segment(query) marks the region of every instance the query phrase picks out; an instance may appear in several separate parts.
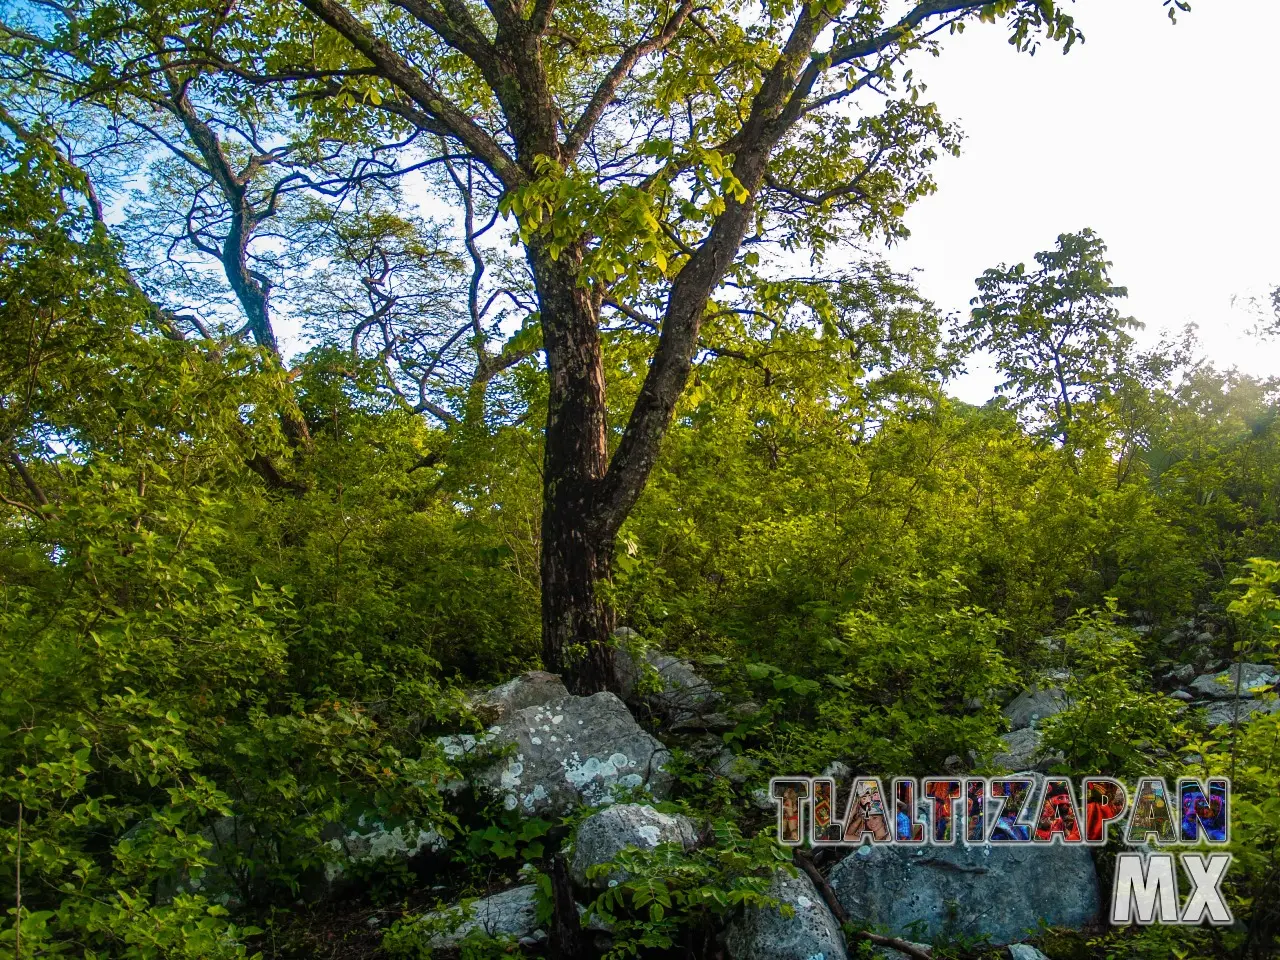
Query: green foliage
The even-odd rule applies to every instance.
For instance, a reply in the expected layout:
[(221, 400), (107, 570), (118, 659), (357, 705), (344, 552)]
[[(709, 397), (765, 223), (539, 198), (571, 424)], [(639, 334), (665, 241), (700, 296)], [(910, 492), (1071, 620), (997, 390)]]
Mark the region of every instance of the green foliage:
[(664, 950), (681, 947), (695, 951), (713, 935), (716, 918), (724, 918), (741, 908), (777, 907), (778, 901), (767, 894), (775, 869), (795, 870), (787, 863), (789, 852), (778, 846), (767, 830), (750, 839), (744, 838), (737, 825), (729, 820), (718, 820), (711, 825), (713, 840), (690, 854), (679, 844), (660, 844), (652, 850), (627, 849), (617, 854), (611, 863), (596, 865), (588, 869), (588, 879), (599, 879), (621, 870), (589, 905), (584, 922), (598, 920), (609, 926), (613, 943), (605, 957), (611, 958), (636, 956), (647, 950)]
[(1139, 326), (1135, 320), (1121, 317), (1112, 302), (1128, 291), (1111, 283), (1105, 244), (1088, 228), (1079, 233), (1059, 235), (1056, 249), (1035, 254), (1039, 269), (1030, 273), (1023, 263), (987, 270), (977, 281), (979, 291), (967, 330), (975, 339), (975, 344), (994, 352), (998, 369), (1007, 377), (999, 391), (1014, 390), (1018, 409), (1033, 411), (1032, 422), (1067, 446), (1081, 443), (1080, 430), (1090, 429), (1127, 376), (1133, 339), (1126, 329)]
[(1147, 690), (1135, 633), (1117, 624), (1118, 610), (1113, 598), (1103, 610), (1080, 610), (1070, 618), (1061, 639), (1065, 663), (1072, 672), (1064, 687), (1068, 708), (1041, 722), (1046, 749), (1063, 753), (1065, 766), (1071, 774), (1102, 773), (1129, 779), (1169, 767), (1168, 746), (1183, 738), (1174, 721), (1177, 705), (1169, 698)]

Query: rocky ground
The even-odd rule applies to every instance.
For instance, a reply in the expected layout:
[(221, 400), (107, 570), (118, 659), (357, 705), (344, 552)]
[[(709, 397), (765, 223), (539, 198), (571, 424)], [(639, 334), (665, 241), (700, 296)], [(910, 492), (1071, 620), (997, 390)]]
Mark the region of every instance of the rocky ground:
[[(568, 880), (580, 911), (606, 884), (627, 878), (624, 872), (590, 870), (629, 848), (647, 850), (669, 842), (690, 850), (713, 840), (691, 818), (655, 809), (671, 790), (670, 745), (678, 744), (716, 775), (753, 794), (764, 818), (774, 807), (762, 788), (770, 774), (726, 747), (720, 734), (757, 709), (752, 703), (731, 704), (683, 660), (651, 651), (633, 669), (624, 699), (609, 693), (574, 697), (555, 675), (533, 671), (476, 696), (474, 710), (489, 726), (483, 734), (444, 736), (438, 742), (469, 771), (470, 781), (451, 784), (450, 790), (495, 794), (506, 811), (557, 819), (585, 807), (595, 810), (580, 823), (566, 856)], [(958, 844), (953, 847), (832, 849), (820, 852), (805, 872), (779, 867), (769, 893), (791, 909), (743, 910), (719, 932), (719, 945), (731, 960), (842, 960), (850, 954), (840, 920), (871, 927), (897, 939), (905, 954), (881, 941), (875, 948), (883, 957), (928, 956), (928, 947), (910, 943), (944, 936), (983, 939), (1016, 960), (1044, 957), (1026, 941), (1043, 922), (1066, 931), (1096, 928), (1102, 897), (1093, 851), (1088, 847), (1013, 848)], [(323, 932), (315, 934), (308, 949), (313, 957), (371, 955), (381, 931), (397, 916), (421, 925), (433, 954), (456, 954), (465, 939), (484, 932), (536, 951), (549, 940), (536, 883), (526, 882), (441, 909), (361, 910), (354, 953), (326, 949)], [(329, 903), (312, 915), (351, 925), (355, 917), (338, 906), (350, 891), (349, 875), (441, 854), (445, 839), (410, 822), (393, 824), (361, 819), (328, 831), (329, 863), (309, 894)], [(1193, 652), (1191, 659), (1159, 677), (1161, 687), (1185, 709), (1205, 709), (1210, 725), (1244, 722), (1257, 713), (1280, 710), (1280, 702), (1257, 693), (1280, 682), (1276, 669), (1255, 663), (1229, 664)], [(1012, 697), (1003, 709), (1011, 728), (991, 765), (1014, 771), (1045, 771), (1055, 758), (1045, 753), (1038, 724), (1068, 707), (1067, 674), (1059, 670)], [(208, 829), (220, 863), (198, 880), (177, 877), (160, 895), (166, 899), (183, 889), (201, 889), (235, 908), (234, 853), (257, 841), (229, 817)], [(608, 927), (594, 922), (587, 929), (599, 948), (608, 946)], [(828, 773), (846, 781), (852, 772), (837, 764)]]

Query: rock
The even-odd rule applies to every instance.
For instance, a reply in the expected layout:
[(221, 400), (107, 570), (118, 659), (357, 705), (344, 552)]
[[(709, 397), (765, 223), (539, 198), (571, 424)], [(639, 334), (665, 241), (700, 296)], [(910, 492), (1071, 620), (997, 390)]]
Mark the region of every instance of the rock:
[(848, 764), (840, 760), (836, 760), (828, 764), (823, 770), (821, 776), (825, 778), (834, 779), (837, 783), (842, 785), (850, 781), (853, 776), (853, 770)]
[(260, 838), (252, 824), (243, 816), (227, 816), (219, 818), (201, 830), (201, 837), (211, 845), (204, 855), (213, 862), (196, 877), (182, 870), (168, 875), (158, 880), (155, 897), (157, 905), (168, 905), (178, 893), (202, 894), (213, 903), (231, 910), (239, 909), (265, 879), (268, 865), (276, 861), (275, 843)]
[(1010, 960), (1050, 960), (1047, 956), (1035, 947), (1028, 944), (1010, 944), (1007, 949)]
[(1185, 690), (1175, 690), (1169, 694), (1170, 697), (1176, 700), (1184, 702), (1189, 702), (1194, 699), (1193, 695)]
[(433, 950), (445, 950), (458, 947), (469, 935), (485, 934), (490, 937), (508, 937), (518, 940), (526, 938), (537, 939), (537, 885), (531, 884), (512, 888), (474, 902), (466, 908), (458, 905), (423, 915), (418, 922), (440, 928), (428, 941), (428, 947)]
[(995, 754), (991, 760), (992, 765), (1014, 771), (1030, 770), (1034, 767), (1047, 769), (1054, 763), (1064, 759), (1062, 754), (1056, 752), (1039, 759), (1044, 736), (1038, 730), (1028, 727), (1005, 734), (1002, 739), (1007, 751)]
[(1206, 630), (1201, 632), (1195, 637), (1195, 641), (1200, 644), (1206, 645), (1212, 644), (1214, 638), (1212, 633)]
[(964, 761), (959, 755), (952, 754), (946, 757), (943, 762), (944, 771), (949, 774), (956, 775), (963, 773), (966, 768)]
[(1072, 679), (1073, 674), (1069, 669), (1047, 669), (1042, 675), (1044, 679), (1056, 685), (1064, 684)]
[(1163, 637), (1163, 644), (1170, 646), (1177, 646), (1182, 644), (1186, 638), (1186, 634), (1182, 629), (1175, 628)]
[(1261, 664), (1242, 663), (1233, 665), (1223, 674), (1208, 673), (1197, 677), (1190, 685), (1191, 689), (1202, 696), (1218, 699), (1230, 699), (1236, 696), (1237, 681), (1239, 684), (1239, 697), (1244, 698), (1253, 698), (1252, 688), (1269, 687), (1280, 681), (1280, 671), (1273, 667)]
[(737, 785), (743, 784), (759, 771), (760, 764), (755, 758), (736, 754), (727, 747), (721, 750), (710, 766), (711, 772)]
[(1003, 713), (1010, 721), (1010, 728), (1015, 731), (1035, 726), (1038, 721), (1061, 712), (1068, 707), (1064, 692), (1061, 688), (1055, 687), (1042, 689), (1034, 685), (1021, 693), (1003, 709)]
[(435, 829), (423, 827), (411, 822), (390, 827), (383, 821), (360, 815), (352, 825), (332, 824), (322, 834), (334, 856), (324, 864), (325, 894), (332, 894), (338, 891), (345, 879), (356, 869), (398, 862), (406, 862), (425, 851), (437, 851), (447, 847), (447, 841)]
[[(699, 718), (715, 712), (722, 698), (712, 685), (698, 674), (690, 663), (652, 648), (646, 649), (640, 657), (623, 648), (618, 659), (623, 698), (628, 702), (641, 703), (674, 727), (699, 729)], [(647, 680), (656, 679), (658, 690), (646, 690)], [(726, 716), (723, 721), (727, 730), (734, 725)]]
[(830, 883), (851, 919), (887, 928), (890, 935), (935, 940), (944, 935), (971, 937), (987, 935), (994, 946), (1019, 941), (1035, 930), (1042, 919), (1054, 926), (1078, 930), (1095, 920), (1099, 905), (1099, 881), (1090, 850), (1082, 846), (969, 845), (959, 841), (955, 845), (912, 848), (890, 845), (868, 845), (847, 856), (830, 873)]
[(712, 766), (725, 748), (724, 741), (721, 736), (707, 733), (688, 738), (684, 746), (685, 751), (698, 763), (703, 766)]
[(1280, 700), (1274, 699), (1261, 700), (1257, 699), (1242, 699), (1238, 701), (1230, 700), (1200, 701), (1189, 704), (1193, 708), (1206, 708), (1206, 722), (1209, 728), (1225, 725), (1233, 725), (1238, 722), (1247, 722), (1255, 717), (1280, 712)]
[(485, 724), (495, 724), (503, 722), (516, 711), (527, 707), (538, 706), (569, 696), (569, 692), (558, 675), (540, 671), (530, 671), (482, 694), (473, 702), (473, 709)]
[[(693, 821), (683, 815), (662, 813), (650, 806), (639, 804), (620, 804), (607, 807), (585, 819), (579, 827), (574, 843), (573, 854), (569, 867), (571, 876), (580, 887), (603, 886), (606, 882), (603, 877), (590, 884), (586, 875), (588, 867), (609, 862), (622, 850), (632, 847), (650, 851), (662, 843), (679, 843), (687, 851), (697, 846), (697, 830)], [(627, 878), (625, 871), (616, 870), (609, 873), (609, 879), (623, 880)]]
[(786, 917), (779, 908), (747, 909), (729, 925), (725, 940), (727, 955), (734, 960), (848, 960), (843, 933), (808, 877), (802, 874), (792, 876), (780, 869), (773, 878), (767, 894), (794, 909), (794, 916)]
[(640, 728), (618, 696), (602, 691), (589, 697), (568, 696), (545, 704), (517, 709), (505, 723), (493, 726), (484, 737), (458, 736), (439, 738), (447, 756), (501, 754), (474, 774), (474, 781), (503, 795), (506, 808), (529, 814), (565, 814), (581, 803), (594, 807), (612, 801), (619, 790), (642, 788), (655, 797), (666, 797), (672, 781), (662, 764), (668, 752), (660, 742)]
[(1182, 664), (1165, 674), (1164, 679), (1170, 683), (1183, 684), (1190, 682), (1195, 675), (1195, 667), (1191, 664)]

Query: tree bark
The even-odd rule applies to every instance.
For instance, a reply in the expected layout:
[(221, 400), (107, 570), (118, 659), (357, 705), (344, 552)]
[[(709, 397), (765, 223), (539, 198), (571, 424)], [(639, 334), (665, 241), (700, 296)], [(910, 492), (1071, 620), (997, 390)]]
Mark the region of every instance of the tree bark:
[(610, 581), (617, 527), (603, 522), (600, 495), (608, 467), (605, 383), (598, 323), (598, 305), (578, 282), (582, 250), (565, 250), (553, 261), (542, 245), (535, 243), (529, 246), (529, 258), (538, 288), (549, 380), (549, 398), (545, 438), (541, 557), (543, 658), (547, 670), (562, 674), (572, 692), (582, 694), (621, 689), (609, 641), (614, 625), (613, 612), (599, 589)]

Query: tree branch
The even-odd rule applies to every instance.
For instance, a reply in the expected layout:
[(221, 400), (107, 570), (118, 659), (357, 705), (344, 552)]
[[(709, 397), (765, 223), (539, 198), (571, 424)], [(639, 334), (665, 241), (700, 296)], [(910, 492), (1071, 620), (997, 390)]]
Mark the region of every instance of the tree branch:
[(587, 107), (574, 126), (564, 144), (565, 160), (570, 160), (576, 155), (602, 116), (623, 80), (627, 77), (640, 59), (663, 49), (670, 44), (694, 8), (692, 0), (681, 0), (680, 4), (656, 36), (648, 40), (640, 41), (628, 47), (596, 89)]
[(376, 36), (345, 7), (334, 0), (298, 0), (299, 3), (345, 38), (363, 55), (380, 70), (381, 75), (403, 91), (424, 111), (487, 166), (505, 187), (512, 188), (524, 182), (524, 175), (509, 155), (492, 137), (431, 84), (384, 40)]

